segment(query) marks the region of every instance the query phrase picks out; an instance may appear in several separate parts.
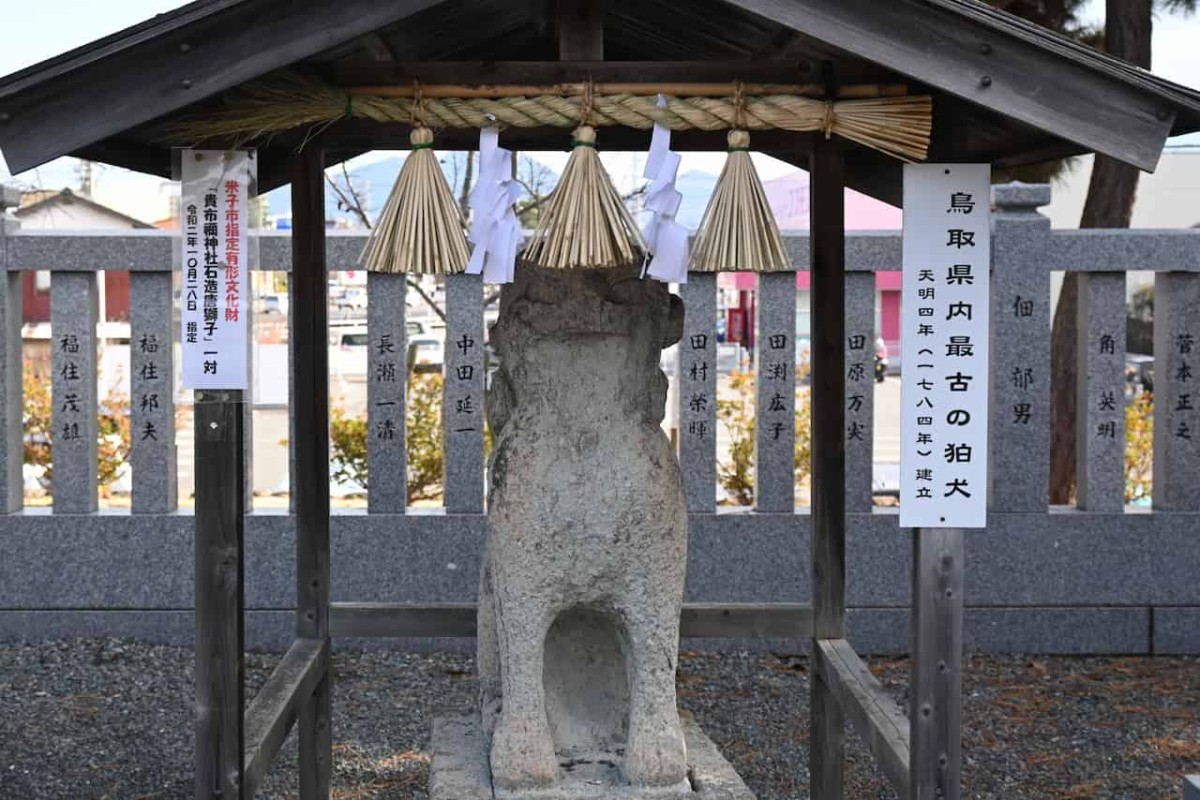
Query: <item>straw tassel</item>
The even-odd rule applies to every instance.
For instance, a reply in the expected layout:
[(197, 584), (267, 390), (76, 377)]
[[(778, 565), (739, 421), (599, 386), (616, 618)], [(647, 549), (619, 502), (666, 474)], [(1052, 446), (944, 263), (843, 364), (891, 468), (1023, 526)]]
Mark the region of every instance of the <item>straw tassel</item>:
[(584, 124), (574, 131), (574, 147), (558, 184), (548, 199), (521, 258), (522, 263), (533, 266), (566, 269), (593, 269), (626, 267), (642, 263), (647, 248), (641, 233), (605, 171), (595, 150), (595, 129)]
[(749, 133), (744, 130), (732, 130), (728, 136), (728, 157), (703, 217), (692, 248), (692, 272), (736, 271), (773, 272), (790, 270), (791, 266), (782, 242), (778, 227), (749, 153)]
[(390, 273), (431, 274), (440, 275), (463, 272), (470, 258), (461, 213), (432, 148), (433, 134), (429, 128), (418, 126), (411, 133), (412, 151), (404, 162), (382, 213), (361, 256), (368, 271)]

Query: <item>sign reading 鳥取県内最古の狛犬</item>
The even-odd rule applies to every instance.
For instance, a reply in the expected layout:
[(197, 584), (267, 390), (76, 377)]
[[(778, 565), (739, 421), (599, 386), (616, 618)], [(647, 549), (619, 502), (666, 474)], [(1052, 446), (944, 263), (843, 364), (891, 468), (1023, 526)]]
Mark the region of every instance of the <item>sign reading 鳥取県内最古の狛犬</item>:
[(247, 151), (182, 150), (180, 168), (181, 190), (181, 338), (183, 387), (191, 389), (246, 389), (248, 385), (249, 282), (250, 254), (247, 247), (248, 197), (254, 174), (254, 155)]
[(904, 527), (986, 527), (987, 472), (990, 227), (990, 166), (985, 164), (912, 164), (904, 166), (903, 295), (901, 341), (902, 348), (900, 525)]

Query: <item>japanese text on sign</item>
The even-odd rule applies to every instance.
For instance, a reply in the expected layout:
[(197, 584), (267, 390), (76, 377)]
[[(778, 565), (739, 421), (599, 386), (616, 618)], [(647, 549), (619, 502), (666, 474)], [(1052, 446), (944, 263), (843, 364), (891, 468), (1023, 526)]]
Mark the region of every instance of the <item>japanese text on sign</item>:
[(904, 198), (902, 349), (902, 431), (900, 524), (905, 527), (982, 527), (986, 526), (987, 467), (990, 226), (989, 222), (990, 168), (986, 165), (925, 165), (905, 165)]
[(248, 349), (249, 306), (247, 229), (248, 225), (247, 206), (254, 159), (249, 152), (183, 150), (181, 165), (182, 259), (181, 330), (183, 387), (194, 389), (245, 389), (248, 385), (247, 355)]

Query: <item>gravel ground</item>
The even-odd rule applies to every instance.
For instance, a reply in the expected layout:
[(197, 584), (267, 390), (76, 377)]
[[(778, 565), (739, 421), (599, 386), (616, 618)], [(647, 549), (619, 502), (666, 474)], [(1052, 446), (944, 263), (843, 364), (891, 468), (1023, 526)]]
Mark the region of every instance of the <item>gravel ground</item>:
[[(966, 662), (964, 684), (965, 797), (1006, 799), (1179, 798), (1184, 773), (1200, 771), (1200, 660), (1179, 658), (1078, 658), (976, 657)], [(192, 651), (108, 638), (0, 646), (0, 799), (9, 800), (175, 799), (192, 797)], [(334, 702), (335, 800), (424, 798), (428, 761), (425, 749), (432, 715), (470, 709), (475, 686), (471, 659), (449, 654), (374, 653), (337, 653)], [(806, 659), (772, 655), (684, 654), (679, 671), (680, 703), (691, 710), (761, 799), (806, 798), (808, 672)], [(858, 741), (851, 736), (847, 749), (847, 798), (893, 798)], [(295, 798), (295, 743), (292, 739), (260, 796), (267, 798)], [(872, 660), (874, 672), (901, 698), (907, 678), (905, 660)], [(264, 681), (278, 654), (250, 654), (247, 658), (248, 697)]]

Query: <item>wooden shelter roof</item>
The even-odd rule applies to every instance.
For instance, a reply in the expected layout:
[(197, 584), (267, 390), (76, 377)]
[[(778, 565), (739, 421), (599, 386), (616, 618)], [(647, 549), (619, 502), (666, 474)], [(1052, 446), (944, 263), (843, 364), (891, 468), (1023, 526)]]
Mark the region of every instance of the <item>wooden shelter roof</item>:
[[(831, 71), (841, 83), (902, 83), (934, 97), (933, 159), (987, 161), (1005, 168), (1095, 150), (1152, 171), (1168, 135), (1200, 130), (1200, 94), (973, 0), (606, 0), (603, 19), (605, 62), (558, 61), (554, 0), (201, 0), (0, 79), (0, 146), (12, 171), (19, 172), (68, 154), (166, 176), (171, 172), (170, 147), (155, 135), (161, 123), (202, 107), (241, 85), (284, 68), (307, 72), (339, 84), (550, 82), (587, 79), (824, 82)], [(407, 141), (407, 126), (345, 119), (327, 127), (319, 135), (332, 163), (370, 149), (403, 149)], [(891, 203), (899, 198), (899, 163), (874, 151), (847, 144), (847, 183)], [(258, 141), (262, 189), (287, 182), (286, 162), (301, 136), (281, 135)], [(767, 132), (754, 135), (754, 148), (804, 166), (806, 134)], [(507, 131), (506, 145), (524, 149), (560, 149), (567, 144), (561, 129)], [(673, 144), (680, 150), (723, 150), (723, 134), (696, 131), (677, 134)], [(642, 149), (649, 143), (647, 132), (621, 129), (601, 134), (604, 149)], [(468, 148), (475, 142), (469, 131), (447, 131), (438, 138), (441, 146)]]

